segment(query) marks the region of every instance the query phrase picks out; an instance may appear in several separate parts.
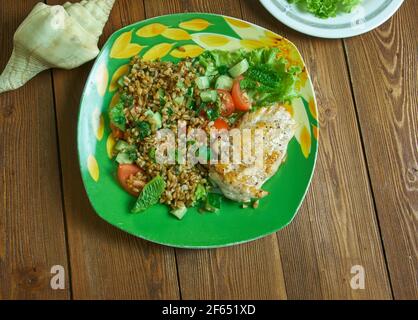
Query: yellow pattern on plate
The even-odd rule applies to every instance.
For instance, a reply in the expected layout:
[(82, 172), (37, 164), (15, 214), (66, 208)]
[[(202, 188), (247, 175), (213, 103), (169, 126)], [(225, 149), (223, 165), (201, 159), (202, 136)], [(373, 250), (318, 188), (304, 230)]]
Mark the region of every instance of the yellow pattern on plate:
[(209, 46), (215, 47), (222, 46), (223, 46), (229, 43), (230, 41), (231, 40), (222, 35), (212, 34), (206, 34), (204, 35), (200, 35), (199, 38), (202, 42)]
[(187, 30), (196, 31), (200, 31), (204, 30), (210, 26), (212, 24), (207, 21), (208, 20), (200, 19), (193, 19), (188, 21), (180, 23), (179, 26), (180, 27)]
[(184, 58), (189, 57), (193, 58), (198, 56), (205, 51), (204, 50), (204, 49), (197, 45), (185, 45), (180, 47), (179, 47), (171, 51), (170, 55), (176, 58)]
[(230, 24), (238, 28), (250, 28), (251, 26), (250, 24), (244, 21), (228, 17), (225, 17), (225, 20)]
[(155, 60), (159, 58), (162, 58), (167, 55), (175, 43), (161, 43), (154, 46), (150, 49), (144, 54), (143, 59), (145, 61), (150, 61)]
[(310, 153), (311, 145), (311, 136), (307, 128), (304, 126), (301, 131), (300, 136), (300, 143), (302, 152), (305, 158), (308, 158)]
[(318, 140), (319, 132), (319, 130), (317, 126), (313, 125), (312, 124), (312, 129), (314, 138), (317, 140)]
[(109, 109), (113, 108), (119, 101), (120, 100), (120, 96), (119, 92), (116, 92), (113, 96), (109, 105)]
[(154, 24), (150, 24), (141, 28), (136, 32), (137, 36), (146, 38), (153, 37), (157, 36), (163, 33), (168, 27), (162, 24), (158, 23), (152, 23)]
[(96, 137), (99, 141), (103, 138), (104, 128), (104, 120), (103, 116), (100, 112), (99, 108), (96, 107), (93, 112), (92, 115), (92, 126)]
[(182, 29), (176, 28), (169, 28), (165, 30), (164, 31), (162, 34), (163, 37), (173, 40), (190, 40), (191, 38), (190, 34), (186, 31)]
[(122, 33), (115, 41), (110, 52), (110, 56), (111, 58), (120, 59), (125, 59), (130, 58), (138, 54), (144, 47), (140, 45), (132, 43), (131, 44), (133, 30), (130, 30), (132, 31)]
[(99, 167), (97, 162), (94, 156), (93, 155), (89, 155), (87, 161), (87, 167), (90, 175), (93, 180), (97, 182), (99, 179)]
[(250, 49), (254, 49), (266, 47), (266, 44), (263, 42), (258, 40), (250, 39), (242, 39), (244, 40), (240, 40), (241, 45), (245, 48)]
[(109, 87), (109, 91), (112, 92), (118, 89), (118, 81), (123, 75), (127, 75), (129, 71), (129, 65), (127, 64), (125, 65), (123, 65), (116, 70), (112, 77)]
[(103, 63), (99, 65), (98, 70), (96, 74), (96, 85), (98, 92), (99, 95), (103, 97), (105, 95), (108, 81), (109, 79), (108, 71), (106, 65)]
[(295, 135), (296, 139), (300, 145), (303, 154), (307, 159), (311, 151), (311, 137), (310, 124), (307, 111), (301, 98), (292, 100), (293, 118), (297, 124)]
[(313, 98), (311, 97), (309, 100), (309, 109), (311, 114), (314, 118), (314, 119), (318, 120), (317, 116), (317, 112), (315, 102)]
[(107, 139), (106, 144), (106, 148), (108, 157), (111, 159), (113, 158), (113, 148), (115, 144), (116, 143), (114, 138), (113, 137), (112, 133), (110, 133)]

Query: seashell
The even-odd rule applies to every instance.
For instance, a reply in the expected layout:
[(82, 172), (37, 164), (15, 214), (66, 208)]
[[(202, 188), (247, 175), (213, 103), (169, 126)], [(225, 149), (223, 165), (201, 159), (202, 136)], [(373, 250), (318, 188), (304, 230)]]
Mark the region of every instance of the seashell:
[(73, 69), (95, 58), (99, 54), (98, 41), (113, 6), (115, 0), (84, 0), (78, 3), (72, 3), (68, 2), (61, 6), (59, 5), (50, 6), (43, 3), (38, 3), (18, 28), (14, 36), (14, 46), (12, 54), (3, 72), (0, 76), (0, 93), (19, 88), (36, 75), (46, 69), (53, 68)]

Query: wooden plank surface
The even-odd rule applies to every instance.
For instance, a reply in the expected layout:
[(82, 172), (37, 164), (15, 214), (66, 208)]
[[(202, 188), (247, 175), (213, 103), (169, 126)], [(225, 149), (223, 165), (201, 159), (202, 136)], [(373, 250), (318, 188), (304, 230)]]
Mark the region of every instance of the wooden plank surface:
[[(12, 92), (0, 94), (0, 158), (1, 178), (0, 191), (1, 197), (0, 210), (0, 299), (66, 299), (70, 297), (63, 213), (61, 202), (60, 171), (58, 157), (53, 95), (51, 84), (51, 73), (47, 71), (39, 75), (24, 87)], [(0, 71), (6, 65), (12, 50), (12, 40), (14, 31), (30, 11), (37, 1), (23, 1), (1, 0), (0, 19), (2, 21), (0, 63)], [(67, 272), (66, 290), (52, 290), (50, 286), (51, 267), (55, 265), (62, 265)]]
[[(275, 20), (257, 1), (241, 0), (244, 19), (272, 30), (294, 42), (304, 58), (313, 80), (319, 106), (320, 132), (320, 144), (316, 170), (311, 186), (301, 210), (293, 223), (278, 233), (279, 244), (288, 298), (294, 299), (391, 299), (391, 292), (369, 185), (361, 145), (342, 42), (338, 40), (326, 40), (310, 37), (294, 32)], [(364, 290), (352, 290), (350, 285), (351, 269), (355, 265), (364, 266), (367, 281)]]
[[(86, 196), (79, 172), (76, 143), (76, 126), (81, 92), (92, 64), (90, 63), (80, 68), (69, 71), (55, 70), (53, 75), (57, 115), (64, 190), (64, 200), (68, 231), (73, 292), (73, 299), (174, 299), (179, 298), (179, 293), (174, 253), (173, 249), (153, 244), (129, 235), (104, 222), (94, 212), (90, 205)], [(130, 1), (117, 1), (100, 42), (107, 39), (111, 33), (125, 25), (144, 19), (142, 1), (128, 0)], [(52, 3), (63, 3), (66, 1), (48, 1)]]
[[(193, 251), (187, 250), (177, 250), (177, 257), (180, 287), (183, 299), (286, 299), (286, 291), (276, 236), (272, 235), (254, 242), (229, 248)], [(184, 1), (174, 0), (164, 1), (164, 5), (157, 1), (145, 0), (145, 10), (147, 18), (165, 14), (181, 12), (203, 12), (220, 13), (241, 18), (241, 10), (239, 1), (224, 0), (220, 1)]]
[(394, 295), (395, 299), (418, 299), (418, 294), (417, 239), (418, 197), (418, 101), (417, 76), (418, 66), (417, 55), (418, 33), (418, 6), (412, 1), (405, 1), (400, 10), (392, 19), (383, 26), (363, 36), (345, 40), (355, 98), (372, 184)]
[[(417, 42), (418, 38), (417, 7), (407, 1), (393, 19), (371, 33), (343, 41), (312, 38), (290, 30), (272, 17), (256, 0), (176, 0), (154, 1), (118, 0), (101, 39), (102, 44), (114, 30), (126, 25), (153, 16), (178, 12), (213, 12), (237, 17), (259, 24), (288, 38), (297, 45), (305, 59), (313, 80), (319, 105), (321, 132), (317, 167), (311, 187), (297, 217), (288, 227), (274, 235), (244, 245), (212, 250), (176, 250), (137, 239), (122, 232), (102, 221), (93, 211), (87, 199), (79, 173), (76, 144), (76, 123), (81, 92), (92, 63), (71, 71), (56, 70), (44, 72), (18, 91), (0, 95), (0, 167), (2, 171), (0, 191), (2, 195), (0, 221), (0, 299), (41, 298), (68, 299), (134, 299), (361, 299), (417, 299), (417, 267), (418, 153)], [(2, 22), (0, 68), (4, 68), (12, 48), (12, 37), (15, 30), (37, 1), (21, 1), (3, 0), (0, 4), (0, 18)], [(50, 267), (57, 264), (65, 267), (67, 279), (66, 290), (50, 290)], [(351, 268), (356, 264), (365, 268), (366, 281), (364, 290), (352, 290), (350, 286)], [(49, 0), (52, 4), (62, 3), (66, 0)]]

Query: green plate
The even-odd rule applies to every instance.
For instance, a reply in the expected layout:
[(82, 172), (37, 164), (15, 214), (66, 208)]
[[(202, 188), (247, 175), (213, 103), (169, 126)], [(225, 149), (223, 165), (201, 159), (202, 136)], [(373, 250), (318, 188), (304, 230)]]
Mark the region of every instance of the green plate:
[[(82, 178), (90, 201), (98, 215), (111, 224), (131, 234), (156, 243), (177, 247), (192, 248), (202, 248), (226, 246), (253, 240), (274, 232), (284, 227), (292, 221), (307, 191), (314, 169), (318, 145), (318, 132), (317, 109), (311, 82), (303, 61), (296, 47), (287, 40), (276, 34), (263, 28), (247, 22), (226, 16), (200, 13), (188, 13), (163, 16), (139, 22), (115, 32), (107, 41), (97, 59), (88, 78), (82, 97), (78, 122), (78, 150)], [(108, 108), (118, 100), (115, 82), (127, 69), (127, 64), (132, 56), (139, 54), (150, 59), (159, 57), (163, 60), (175, 61), (183, 55), (197, 56), (205, 49), (215, 49), (234, 50), (242, 47), (251, 49), (266, 46), (280, 47), (282, 54), (293, 64), (299, 65), (304, 70), (297, 85), (302, 97), (285, 106), (298, 124), (296, 135), (289, 144), (287, 159), (275, 176), (265, 184), (265, 189), (270, 191), (270, 195), (260, 201), (258, 209), (242, 209), (239, 204), (225, 199), (219, 213), (199, 213), (197, 209), (189, 209), (185, 217), (180, 221), (170, 214), (166, 206), (157, 205), (140, 214), (128, 213), (135, 199), (120, 188), (115, 177), (117, 165), (110, 155), (114, 142), (109, 129)]]

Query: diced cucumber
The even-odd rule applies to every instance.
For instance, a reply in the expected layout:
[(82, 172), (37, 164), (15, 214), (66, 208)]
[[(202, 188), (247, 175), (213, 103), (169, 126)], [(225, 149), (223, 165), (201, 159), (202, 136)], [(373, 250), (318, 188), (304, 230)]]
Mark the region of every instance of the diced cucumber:
[(184, 88), (185, 86), (183, 81), (178, 81), (176, 85), (177, 88)]
[(188, 97), (186, 103), (186, 108), (190, 109), (194, 109), (195, 105), (195, 101), (194, 101), (193, 97)]
[(132, 164), (137, 158), (137, 156), (136, 151), (132, 150), (128, 151), (128, 150), (119, 153), (116, 158), (116, 162), (117, 162), (120, 164)]
[(180, 221), (183, 218), (187, 211), (187, 207), (180, 207), (180, 208), (172, 210), (171, 209), (171, 214), (172, 214), (178, 218)]
[(200, 96), (203, 102), (215, 102), (217, 99), (218, 95), (216, 90), (205, 90), (207, 91), (202, 91), (200, 94)]
[(210, 86), (210, 81), (208, 77), (206, 76), (201, 76), (203, 77), (199, 77), (196, 79), (196, 83), (199, 89), (202, 90), (208, 89)]
[(133, 161), (129, 155), (129, 154), (122, 152), (121, 152), (117, 155), (116, 160), (119, 164), (129, 164), (133, 163)]
[(215, 84), (215, 88), (217, 89), (221, 89), (229, 91), (232, 89), (233, 83), (233, 79), (225, 75), (222, 75), (218, 77)]
[(155, 112), (155, 114), (152, 110), (148, 110), (144, 113), (147, 117), (147, 120), (151, 126), (151, 130), (154, 131), (154, 132), (162, 127), (162, 118), (160, 113), (159, 112)]
[(125, 75), (121, 76), (118, 80), (117, 83), (120, 87), (124, 87), (125, 83), (124, 85), (124, 81)]
[(174, 100), (174, 101), (177, 105), (181, 105), (184, 101), (184, 96), (177, 96)]
[(249, 66), (247, 59), (244, 59), (242, 60), (234, 66), (229, 69), (229, 71), (230, 75), (234, 78), (244, 73), (248, 70)]
[(216, 66), (212, 63), (211, 63), (206, 67), (205, 76), (214, 76), (218, 74), (218, 71)]
[(130, 144), (126, 143), (128, 142), (122, 140), (118, 140), (114, 147), (114, 150), (118, 152), (124, 151), (125, 150), (129, 148), (130, 146)]

